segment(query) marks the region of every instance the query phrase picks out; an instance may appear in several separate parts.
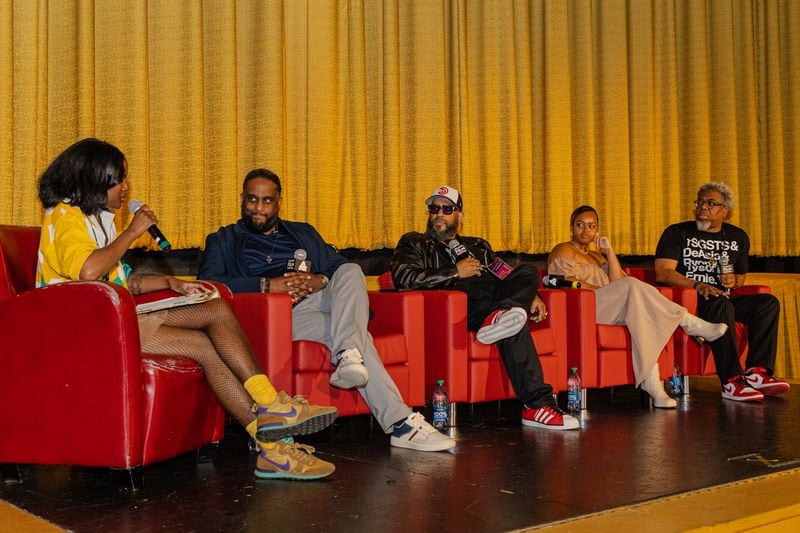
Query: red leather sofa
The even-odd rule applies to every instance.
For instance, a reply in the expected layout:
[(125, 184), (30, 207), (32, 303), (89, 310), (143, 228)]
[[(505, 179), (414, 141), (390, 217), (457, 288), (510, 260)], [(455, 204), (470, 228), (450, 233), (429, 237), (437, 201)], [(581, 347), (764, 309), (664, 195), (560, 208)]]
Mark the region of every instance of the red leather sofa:
[[(588, 289), (557, 289), (566, 295), (566, 321), (568, 333), (568, 367), (577, 367), (583, 383), (584, 388), (601, 388), (613, 386), (635, 384), (635, 378), (633, 371), (631, 338), (627, 328), (623, 326), (598, 324), (596, 320), (596, 310), (595, 291)], [(659, 356), (658, 360), (661, 378), (665, 379), (672, 374), (674, 366), (674, 346), (669, 341)], [(672, 298), (672, 291), (668, 288), (658, 288), (668, 298)], [(546, 270), (540, 270), (540, 279), (546, 274)]]
[(219, 441), (223, 436), (225, 414), (206, 382), (201, 367), (187, 358), (141, 354), (134, 300), (128, 290), (106, 282), (70, 282), (43, 288), (34, 288), (40, 228), (0, 226), (0, 405), (0, 464), (64, 464), (121, 469), (135, 489), (141, 484), (141, 467), (185, 453)]
[[(386, 294), (420, 295), (424, 299), (425, 333), (425, 378), (426, 394), (430, 396), (437, 380), (444, 378), (450, 401), (473, 403), (516, 398), (497, 347), (484, 345), (477, 341), (474, 332), (467, 331), (467, 295), (461, 291), (443, 290), (425, 291), (402, 291), (398, 293), (387, 292)], [(566, 388), (567, 374), (566, 300), (562, 291), (542, 289), (539, 293), (548, 309), (548, 318), (539, 323), (529, 323), (529, 328), (541, 362), (545, 380), (557, 392)], [(385, 291), (395, 289), (389, 272), (379, 276), (379, 286)]]
[[(234, 310), (252, 346), (257, 357), (277, 389), (303, 395), (310, 403), (337, 406), (340, 416), (371, 413), (357, 390), (344, 390), (333, 387), (328, 383), (333, 370), (330, 351), (324, 344), (304, 340), (292, 341), (291, 298), (285, 294), (238, 293), (234, 298)], [(369, 291), (370, 307), (374, 314), (368, 325), (376, 348), (388, 373), (396, 384), (407, 404), (411, 406), (425, 405), (424, 378), (424, 335), (423, 301), (420, 295), (401, 293), (384, 293)]]

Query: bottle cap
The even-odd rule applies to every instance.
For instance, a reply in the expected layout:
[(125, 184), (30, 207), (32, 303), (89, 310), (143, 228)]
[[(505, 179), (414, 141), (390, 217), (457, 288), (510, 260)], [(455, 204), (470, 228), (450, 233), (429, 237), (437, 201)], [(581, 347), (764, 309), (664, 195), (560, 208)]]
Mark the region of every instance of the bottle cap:
[(573, 372), (577, 372), (577, 367), (571, 367), (571, 371)]
[(442, 386), (444, 385), (444, 381), (443, 379), (439, 379), (438, 381), (437, 379), (437, 384), (438, 386)]

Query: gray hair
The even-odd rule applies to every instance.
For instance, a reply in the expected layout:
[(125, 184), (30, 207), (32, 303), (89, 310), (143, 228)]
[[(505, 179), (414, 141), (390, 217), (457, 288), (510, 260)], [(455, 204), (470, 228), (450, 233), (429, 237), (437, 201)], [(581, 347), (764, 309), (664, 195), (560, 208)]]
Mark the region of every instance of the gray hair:
[(734, 197), (732, 189), (728, 185), (723, 182), (709, 182), (700, 186), (697, 193), (699, 197), (704, 191), (713, 191), (717, 192), (721, 195), (723, 204), (729, 212), (733, 210), (734, 206)]

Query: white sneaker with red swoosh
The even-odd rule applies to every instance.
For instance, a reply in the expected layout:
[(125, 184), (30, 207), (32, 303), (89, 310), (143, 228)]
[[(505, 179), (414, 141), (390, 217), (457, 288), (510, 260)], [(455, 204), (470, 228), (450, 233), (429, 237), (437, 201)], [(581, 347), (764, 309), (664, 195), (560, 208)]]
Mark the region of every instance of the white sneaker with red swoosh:
[(746, 379), (741, 375), (730, 378), (723, 386), (722, 391), (722, 397), (729, 400), (742, 402), (753, 401), (763, 401), (764, 395), (751, 387)]
[(765, 367), (751, 367), (746, 370), (745, 374), (745, 378), (749, 386), (765, 395), (777, 395), (787, 392), (790, 388), (789, 383), (774, 378), (769, 375)]

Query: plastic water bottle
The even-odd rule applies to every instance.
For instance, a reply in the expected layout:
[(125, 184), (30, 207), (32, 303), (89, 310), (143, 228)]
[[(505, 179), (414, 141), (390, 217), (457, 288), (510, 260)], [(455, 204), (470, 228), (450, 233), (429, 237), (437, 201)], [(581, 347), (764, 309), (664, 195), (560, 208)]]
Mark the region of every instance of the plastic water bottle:
[(670, 378), (670, 391), (673, 397), (679, 396), (683, 394), (683, 377), (677, 364), (675, 364), (672, 376)]
[(579, 375), (576, 367), (572, 367), (570, 375), (568, 378), (567, 387), (567, 408), (569, 412), (577, 412), (581, 410), (582, 404), (582, 381)]
[(437, 386), (434, 390), (432, 399), (433, 417), (433, 427), (441, 431), (447, 431), (450, 425), (449, 412), (449, 401), (448, 394), (444, 385), (444, 380), (437, 380)]

